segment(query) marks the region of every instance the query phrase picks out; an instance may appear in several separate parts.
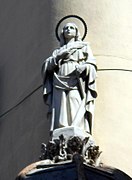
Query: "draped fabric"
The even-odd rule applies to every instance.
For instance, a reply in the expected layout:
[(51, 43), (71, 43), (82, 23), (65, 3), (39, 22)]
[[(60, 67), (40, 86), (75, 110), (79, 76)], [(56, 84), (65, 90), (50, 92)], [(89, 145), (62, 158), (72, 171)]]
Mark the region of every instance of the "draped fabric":
[[(94, 109), (94, 100), (97, 96), (95, 80), (96, 78), (96, 63), (89, 44), (81, 41), (76, 41), (76, 42), (65, 45), (57, 49), (53, 52), (52, 56), (45, 60), (42, 68), (43, 76), (43, 94), (45, 103), (49, 106), (49, 112), (51, 115), (51, 131), (57, 128), (71, 126), (78, 126), (87, 132), (91, 133), (93, 119)], [(61, 59), (57, 62), (56, 58), (58, 54), (66, 50), (70, 53), (65, 58)]]

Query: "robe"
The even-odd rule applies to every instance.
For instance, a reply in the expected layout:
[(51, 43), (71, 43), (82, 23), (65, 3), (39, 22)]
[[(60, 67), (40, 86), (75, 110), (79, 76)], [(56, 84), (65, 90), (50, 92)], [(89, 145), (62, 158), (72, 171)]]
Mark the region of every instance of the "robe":
[[(96, 61), (93, 55), (89, 44), (81, 41), (76, 42), (67, 44), (55, 50), (51, 56), (45, 60), (42, 68), (43, 78), (43, 93), (44, 101), (49, 107), (49, 111), (51, 122), (51, 131), (58, 128), (72, 126), (76, 126), (90, 133), (92, 132), (93, 119), (94, 115), (94, 101), (97, 96), (95, 80), (96, 78), (96, 72), (97, 68), (96, 65)], [(57, 60), (57, 55), (66, 50), (70, 53), (64, 58)]]

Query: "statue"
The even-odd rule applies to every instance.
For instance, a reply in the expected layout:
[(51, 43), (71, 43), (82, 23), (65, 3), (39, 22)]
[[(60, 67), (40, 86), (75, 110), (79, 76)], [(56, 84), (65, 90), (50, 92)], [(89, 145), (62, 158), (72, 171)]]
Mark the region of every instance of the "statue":
[[(96, 74), (97, 69), (95, 59), (88, 43), (83, 42), (87, 29), (85, 25), (85, 33), (81, 39), (78, 27), (73, 23), (67, 23), (63, 28), (59, 37), (56, 27), (57, 39), (60, 40), (60, 48), (54, 50), (51, 56), (45, 60), (42, 67), (43, 79), (43, 95), (45, 103), (49, 106), (49, 113), (51, 117), (51, 128), (52, 136), (46, 144), (42, 143), (40, 161), (37, 162), (27, 167), (18, 175), (17, 179), (33, 179), (46, 178), (53, 179), (57, 174), (57, 178), (62, 179), (62, 173), (63, 175), (63, 179), (68, 179), (69, 175), (73, 174), (75, 179), (82, 179), (84, 180), (90, 177), (94, 180), (98, 176), (100, 180), (101, 178), (106, 179), (106, 176), (111, 179), (116, 179), (116, 174), (111, 172), (118, 171), (115, 168), (105, 167), (100, 160), (100, 156), (102, 152), (96, 144), (91, 134), (94, 111), (94, 101), (97, 95), (95, 84)], [(60, 20), (57, 26), (66, 18), (73, 17), (80, 19), (84, 25), (84, 21), (78, 15), (68, 15)], [(120, 171), (116, 173), (120, 176)], [(126, 174), (123, 175), (128, 179)], [(94, 171), (95, 176), (92, 175)]]
[(76, 24), (72, 23), (67, 23), (63, 28), (60, 35), (60, 48), (56, 49), (50, 57), (45, 60), (42, 68), (43, 78), (43, 93), (44, 101), (49, 107), (49, 112), (51, 120), (51, 133), (55, 129), (63, 127), (73, 126), (74, 127), (79, 127), (85, 131), (91, 134), (94, 109), (94, 101), (97, 95), (95, 84), (97, 66), (96, 68), (96, 61), (92, 53), (90, 46), (87, 42), (83, 42), (81, 39), (79, 30)]

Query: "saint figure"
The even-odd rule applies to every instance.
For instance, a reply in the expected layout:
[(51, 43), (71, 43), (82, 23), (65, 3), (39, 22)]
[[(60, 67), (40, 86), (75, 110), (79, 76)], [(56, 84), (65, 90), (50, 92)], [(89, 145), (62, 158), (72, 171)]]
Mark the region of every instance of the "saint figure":
[(43, 80), (43, 93), (44, 101), (49, 107), (49, 113), (51, 121), (51, 131), (58, 128), (71, 126), (78, 127), (91, 134), (92, 126), (93, 122), (94, 108), (94, 101), (97, 95), (95, 84), (97, 66), (96, 68), (96, 61), (92, 53), (90, 46), (87, 42), (83, 42), (80, 37), (80, 34), (77, 26), (73, 23), (67, 23), (63, 28), (60, 35), (60, 46), (58, 49), (54, 50), (51, 56), (45, 60), (42, 68)]

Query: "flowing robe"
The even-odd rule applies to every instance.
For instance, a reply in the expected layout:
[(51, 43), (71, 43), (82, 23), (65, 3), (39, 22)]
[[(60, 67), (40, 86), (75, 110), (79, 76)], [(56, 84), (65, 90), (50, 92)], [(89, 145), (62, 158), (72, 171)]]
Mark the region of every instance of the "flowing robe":
[[(95, 59), (93, 55), (90, 47), (88, 43), (85, 43), (81, 41), (80, 42), (76, 42), (65, 45), (54, 51), (51, 57), (47, 58), (42, 67), (43, 77), (43, 94), (45, 103), (49, 106), (49, 112), (51, 115), (51, 131), (57, 128), (71, 126), (77, 126), (90, 133), (91, 133), (93, 117), (94, 105), (94, 100), (97, 96), (96, 88), (95, 84), (96, 74), (96, 66)], [(69, 55), (64, 58), (57, 60), (57, 55), (65, 50), (69, 50)]]

